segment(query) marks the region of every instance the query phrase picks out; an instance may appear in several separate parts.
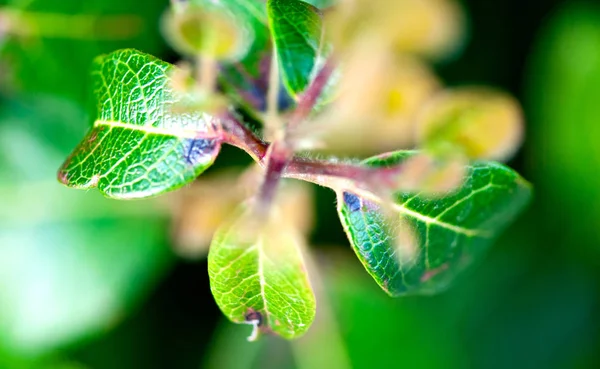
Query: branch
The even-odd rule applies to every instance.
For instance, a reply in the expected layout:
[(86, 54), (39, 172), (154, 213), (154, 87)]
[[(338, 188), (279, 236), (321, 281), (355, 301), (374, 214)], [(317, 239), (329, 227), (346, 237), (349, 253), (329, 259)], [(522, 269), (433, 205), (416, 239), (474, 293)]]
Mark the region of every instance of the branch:
[(267, 169), (264, 182), (261, 187), (258, 195), (259, 205), (263, 210), (268, 208), (274, 197), (280, 178), (293, 157), (296, 148), (292, 138), (294, 132), (300, 124), (308, 118), (326, 85), (333, 70), (333, 63), (332, 59), (328, 59), (315, 78), (303, 94), (280, 139), (276, 139), (274, 143), (269, 147)]
[(358, 163), (341, 163), (334, 160), (320, 160), (294, 156), (294, 151), (287, 141), (291, 131), (308, 118), (333, 71), (333, 64), (330, 58), (321, 69), (309, 87), (303, 95), (287, 126), (284, 139), (270, 144), (265, 142), (249, 129), (230, 112), (224, 115), (222, 121), (222, 141), (239, 148), (248, 153), (258, 164), (266, 169), (264, 180), (258, 195), (260, 210), (266, 211), (275, 194), (280, 178), (292, 178), (307, 181), (337, 190), (353, 190), (370, 193), (376, 193), (385, 188), (392, 188), (402, 170), (402, 165), (386, 168), (371, 168)]
[(352, 189), (360, 189), (371, 192), (383, 187), (392, 187), (397, 180), (402, 170), (402, 166), (397, 166), (382, 168), (374, 168), (365, 166), (359, 163), (339, 162), (334, 159), (328, 159), (322, 160), (296, 156), (288, 157), (293, 154), (286, 150), (277, 149), (277, 145), (266, 143), (250, 130), (231, 113), (227, 113), (223, 116), (221, 138), (223, 142), (239, 148), (246, 152), (261, 166), (267, 169), (265, 180), (264, 198), (267, 199), (273, 196), (279, 177), (298, 179), (310, 182), (337, 190)]
[(354, 189), (359, 189), (371, 192), (378, 192), (382, 188), (392, 188), (396, 182), (403, 169), (403, 165), (375, 168), (366, 166), (359, 163), (341, 163), (330, 160), (319, 160), (304, 158), (294, 157), (283, 172), (283, 177), (303, 180), (331, 188), (335, 190)]
[(221, 125), (222, 127), (222, 140), (223, 142), (239, 148), (247, 152), (259, 165), (264, 165), (263, 161), (268, 151), (269, 145), (256, 135), (233, 115), (233, 113), (226, 113), (223, 117)]
[(312, 82), (306, 90), (301, 96), (297, 106), (287, 125), (287, 134), (297, 129), (299, 125), (309, 117), (323, 91), (329, 80), (334, 69), (334, 64), (333, 59), (328, 58)]

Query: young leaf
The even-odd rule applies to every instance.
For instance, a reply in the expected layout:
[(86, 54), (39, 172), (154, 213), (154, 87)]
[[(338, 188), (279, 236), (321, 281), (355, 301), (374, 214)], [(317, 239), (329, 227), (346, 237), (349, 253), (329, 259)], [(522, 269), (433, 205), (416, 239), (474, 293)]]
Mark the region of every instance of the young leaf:
[(299, 94), (308, 86), (319, 52), (322, 29), (322, 20), (317, 8), (303, 1), (297, 0), (268, 0), (267, 5), (267, 11), (269, 18), (270, 28), (274, 42), (284, 85), (293, 96)]
[(505, 160), (514, 154), (521, 144), (523, 133), (522, 114), (518, 102), (509, 95), (492, 89), (479, 87), (463, 87), (447, 91), (441, 94), (428, 103), (424, 109), (420, 112), (415, 131), (417, 140), (429, 151), (439, 153), (460, 151), (470, 158), (478, 160)]
[[(245, 20), (250, 27), (254, 36), (252, 44), (244, 58), (240, 61), (233, 63), (222, 63), (219, 75), (219, 81), (224, 93), (238, 103), (259, 110), (264, 108), (266, 92), (266, 84), (264, 80), (264, 70), (268, 62), (270, 54), (270, 36), (265, 2), (254, 0), (224, 0), (219, 3), (232, 12), (235, 16)], [(192, 4), (205, 6), (211, 0), (194, 0)]]
[[(396, 193), (394, 203), (382, 205), (372, 199), (347, 191), (338, 193), (338, 211), (342, 223), (354, 250), (367, 270), (381, 287), (392, 296), (414, 293), (432, 293), (443, 289), (464, 266), (484, 252), (494, 239), (512, 220), (527, 202), (530, 196), (530, 185), (512, 170), (500, 164), (489, 162), (478, 162), (468, 168), (466, 181), (459, 190), (444, 198), (430, 198), (412, 194)], [(364, 163), (374, 167), (397, 165), (416, 153), (400, 151), (369, 159)]]
[[(220, 0), (219, 5), (230, 11), (236, 18), (240, 18), (251, 27), (251, 31), (254, 37), (250, 49), (243, 59), (234, 67), (231, 65), (224, 65), (224, 72), (232, 71), (229, 69), (242, 70), (244, 76), (250, 76), (254, 78), (260, 78), (262, 71), (262, 63), (265, 56), (268, 56), (269, 36), (269, 31), (267, 25), (268, 21), (266, 11), (266, 7), (264, 1), (250, 0)], [(192, 4), (203, 6), (211, 5), (214, 6), (214, 1), (210, 0), (192, 0)]]
[(198, 5), (191, 3), (183, 9), (175, 9), (166, 16), (163, 25), (165, 36), (173, 47), (181, 53), (191, 56), (201, 55), (219, 60), (238, 60), (244, 57), (252, 43), (254, 38), (253, 29), (246, 17), (240, 17), (229, 9), (224, 4), (216, 3), (209, 3)]
[(208, 138), (214, 125), (213, 118), (203, 113), (178, 112), (175, 105), (182, 98), (171, 88), (169, 74), (173, 70), (172, 66), (153, 57), (134, 50), (122, 50), (96, 59), (93, 73), (96, 97), (98, 101), (98, 114), (92, 128), (63, 165), (58, 174), (59, 180), (67, 186), (86, 189), (96, 187), (108, 197), (126, 199), (147, 197), (178, 188), (192, 181), (213, 163), (220, 149), (220, 141)]
[(208, 257), (208, 266), (211, 289), (217, 303), (225, 315), (234, 322), (254, 325), (254, 330), (250, 340), (257, 338), (259, 332), (271, 332), (288, 339), (296, 338), (306, 332), (314, 318), (316, 310), (316, 302), (307, 277), (300, 248), (300, 239), (293, 228), (283, 222), (275, 224), (272, 220), (263, 225), (257, 225), (253, 220), (250, 212), (246, 212), (218, 230), (213, 238)]

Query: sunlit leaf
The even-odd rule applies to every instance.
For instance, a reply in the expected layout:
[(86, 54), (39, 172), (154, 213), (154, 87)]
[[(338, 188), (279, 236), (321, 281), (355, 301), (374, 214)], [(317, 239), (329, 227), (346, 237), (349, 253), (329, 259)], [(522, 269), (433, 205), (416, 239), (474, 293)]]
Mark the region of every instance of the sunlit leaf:
[(302, 242), (294, 228), (284, 221), (270, 221), (259, 225), (253, 212), (247, 211), (216, 232), (209, 251), (208, 262), (211, 289), (217, 303), (225, 315), (235, 323), (253, 324), (254, 329), (251, 340), (258, 337), (259, 332), (274, 333), (288, 339), (300, 336), (308, 329), (314, 318), (316, 306), (315, 299), (308, 280), (301, 253)]
[(92, 128), (60, 169), (58, 179), (68, 186), (85, 189), (97, 186), (107, 197), (120, 198), (141, 198), (159, 194), (182, 186), (192, 181), (212, 164), (220, 149), (220, 141), (206, 137), (213, 131), (214, 119), (203, 112), (178, 111), (177, 104), (182, 97), (171, 88), (169, 73), (174, 67), (151, 56), (132, 50), (122, 50), (96, 59), (94, 72), (95, 94), (98, 101), (98, 113)]
[(312, 5), (300, 0), (268, 0), (267, 7), (271, 32), (275, 45), (281, 73), (284, 84), (292, 95), (296, 95), (302, 92), (308, 85), (319, 53), (321, 34), (321, 18), (317, 9)]
[[(442, 198), (428, 198), (418, 194), (396, 193), (394, 203), (381, 205), (376, 198), (369, 198), (347, 191), (338, 194), (338, 210), (342, 223), (354, 250), (365, 267), (379, 285), (392, 296), (410, 293), (432, 293), (443, 289), (468, 263), (481, 255), (498, 235), (514, 218), (527, 202), (530, 196), (530, 186), (515, 172), (500, 164), (481, 162), (468, 167), (467, 177), (462, 187), (454, 193)], [(395, 165), (412, 156), (415, 152), (396, 152), (367, 160), (366, 164), (375, 167)]]

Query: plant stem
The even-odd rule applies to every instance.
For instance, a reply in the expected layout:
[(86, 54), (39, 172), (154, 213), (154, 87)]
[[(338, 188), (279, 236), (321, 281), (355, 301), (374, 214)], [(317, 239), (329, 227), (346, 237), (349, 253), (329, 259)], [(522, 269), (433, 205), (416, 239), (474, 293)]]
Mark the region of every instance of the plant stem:
[(264, 186), (267, 187), (263, 196), (267, 199), (272, 197), (276, 184), (281, 177), (299, 179), (339, 190), (360, 188), (367, 191), (372, 191), (376, 188), (393, 185), (403, 166), (398, 166), (382, 168), (371, 168), (358, 163), (336, 162), (332, 160), (323, 160), (294, 156), (293, 153), (283, 147), (277, 148), (277, 143), (269, 144), (263, 141), (230, 113), (223, 118), (221, 135), (224, 142), (237, 147), (248, 153), (260, 166), (265, 167), (267, 171)]
[(288, 134), (297, 129), (299, 125), (307, 119), (312, 111), (329, 80), (334, 69), (334, 64), (333, 59), (329, 58), (322, 67), (311, 84), (302, 95), (294, 112), (287, 126), (287, 132)]
[(258, 198), (258, 204), (262, 209), (264, 211), (268, 209), (274, 198), (280, 179), (290, 160), (290, 156), (294, 153), (279, 141), (270, 146), (266, 158), (267, 158), (266, 171), (263, 183), (259, 191)]
[(260, 165), (264, 165), (263, 162), (269, 148), (269, 144), (266, 143), (250, 130), (231, 113), (226, 113), (222, 120), (222, 141), (243, 150), (247, 153)]
[(303, 180), (331, 188), (335, 190), (358, 189), (371, 192), (378, 192), (378, 188), (391, 187), (402, 170), (402, 165), (383, 168), (374, 168), (365, 166), (359, 163), (337, 163), (330, 160), (317, 160), (304, 158), (294, 157), (285, 169), (283, 173), (283, 177)]
[(215, 58), (207, 55), (197, 55), (196, 60), (197, 75), (196, 77), (199, 84), (199, 88), (203, 93), (210, 94), (214, 92), (216, 87), (217, 78), (218, 72), (218, 64)]
[(297, 106), (283, 132), (281, 139), (277, 138), (270, 147), (267, 156), (268, 164), (267, 162), (265, 179), (258, 193), (259, 205), (262, 208), (268, 208), (273, 199), (277, 187), (281, 177), (289, 163), (293, 160), (296, 145), (293, 139), (294, 133), (298, 126), (308, 118), (328, 81), (333, 69), (333, 64), (332, 59), (328, 59), (315, 78), (300, 98)]
[(258, 194), (258, 201), (259, 211), (263, 212), (267, 210), (275, 195), (278, 184), (281, 178), (291, 178), (303, 180), (331, 188), (337, 191), (352, 190), (367, 195), (378, 193), (383, 189), (392, 188), (403, 168), (401, 165), (382, 168), (374, 168), (356, 163), (342, 163), (331, 160), (320, 160), (294, 156), (294, 144), (290, 140), (290, 133), (300, 125), (311, 113), (333, 70), (333, 63), (329, 59), (317, 75), (310, 86), (302, 96), (297, 108), (287, 126), (284, 137), (270, 144), (265, 142), (251, 131), (231, 113), (227, 113), (223, 118), (222, 129), (222, 140), (245, 151), (261, 166), (266, 169), (265, 177)]
[(265, 121), (265, 130), (267, 139), (270, 140), (275, 137), (280, 128), (280, 119), (278, 115), (278, 104), (280, 88), (278, 61), (275, 49), (272, 54), (270, 66), (267, 102), (267, 109)]

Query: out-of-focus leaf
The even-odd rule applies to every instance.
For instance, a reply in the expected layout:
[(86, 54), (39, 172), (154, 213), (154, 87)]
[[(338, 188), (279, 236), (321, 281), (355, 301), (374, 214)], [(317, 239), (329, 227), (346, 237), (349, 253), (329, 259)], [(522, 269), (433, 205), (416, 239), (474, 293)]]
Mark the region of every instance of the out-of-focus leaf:
[[(219, 79), (226, 93), (238, 102), (259, 110), (264, 108), (268, 84), (265, 78), (271, 52), (266, 5), (265, 1), (259, 0), (228, 0), (220, 2), (237, 16), (244, 18), (253, 30), (254, 40), (247, 54), (241, 61), (233, 63), (223, 63)], [(196, 4), (201, 5), (209, 0), (194, 0)]]
[(278, 216), (279, 222), (268, 221), (263, 224), (258, 223), (252, 211), (247, 210), (216, 231), (209, 251), (208, 262), (211, 289), (217, 303), (225, 315), (234, 322), (254, 325), (254, 331), (250, 339), (255, 340), (260, 332), (271, 332), (288, 339), (296, 338), (306, 332), (315, 317), (316, 302), (303, 263), (301, 238), (292, 227)]
[[(578, 248), (587, 254), (591, 249), (597, 261), (599, 241), (598, 220), (600, 216), (600, 200), (598, 193), (600, 182), (597, 171), (600, 166), (600, 146), (597, 141), (600, 136), (600, 30), (600, 6), (589, 4), (564, 4), (549, 20), (536, 43), (528, 73), (528, 106), (531, 112), (530, 132), (531, 136), (528, 153), (531, 157), (529, 164), (540, 185), (540, 192), (546, 194), (551, 201), (542, 202), (548, 205), (543, 215), (548, 216), (547, 220), (554, 223), (554, 227), (544, 222), (542, 227), (556, 230), (556, 236), (564, 238), (569, 253)], [(560, 204), (560, 216), (556, 215), (556, 204)]]
[(88, 75), (93, 58), (100, 54), (127, 47), (134, 47), (155, 55), (166, 48), (159, 32), (158, 19), (168, 3), (160, 1), (147, 1), (142, 7), (137, 0), (97, 0), (75, 1), (51, 0), (7, 0), (0, 5), (0, 12), (5, 14), (11, 23), (5, 47), (0, 47), (0, 59), (3, 59), (17, 87), (27, 92), (44, 92), (69, 98), (81, 103), (86, 103), (89, 90)]
[(460, 49), (463, 43), (465, 31), (464, 23), (465, 17), (458, 1), (452, 0), (407, 0), (385, 1), (359, 0), (340, 4), (341, 11), (333, 11), (326, 13), (326, 30), (329, 38), (335, 45), (338, 51), (346, 49), (359, 39), (362, 43), (371, 39), (375, 43), (382, 42), (386, 44), (396, 53), (424, 56), (441, 60), (455, 56)]
[(293, 96), (300, 94), (308, 85), (318, 57), (322, 31), (322, 22), (317, 8), (301, 0), (270, 0), (266, 3), (271, 33), (275, 44), (276, 52), (284, 85)]
[(317, 138), (323, 142), (323, 148), (327, 153), (339, 155), (341, 153), (369, 156), (388, 151), (414, 146), (414, 132), (418, 113), (423, 107), (439, 90), (440, 83), (432, 71), (423, 61), (413, 57), (392, 55), (387, 48), (379, 48), (376, 41), (370, 39), (348, 52), (339, 77), (338, 85), (330, 89), (329, 95), (337, 95), (332, 107), (324, 110), (318, 118), (318, 125), (324, 132)]
[[(238, 66), (251, 76), (255, 77), (259, 77), (261, 70), (261, 62), (264, 56), (268, 54), (269, 34), (267, 26), (267, 18), (265, 2), (261, 0), (224, 0), (220, 2), (222, 6), (232, 12), (235, 16), (245, 20), (251, 26), (254, 36), (252, 45), (243, 60), (242, 59)], [(191, 0), (196, 4), (201, 6), (208, 3), (210, 4), (213, 0)]]
[(194, 3), (185, 3), (179, 6), (175, 5), (173, 10), (167, 13), (164, 19), (163, 28), (166, 37), (174, 48), (181, 53), (194, 57), (200, 55), (218, 60), (232, 60), (236, 61), (244, 57), (253, 41), (254, 37), (253, 29), (247, 22), (247, 17), (241, 17), (230, 11), (224, 3), (208, 2), (200, 6)]
[(415, 129), (418, 142), (430, 151), (443, 155), (449, 152), (453, 153), (460, 152), (470, 158), (477, 160), (507, 160), (520, 146), (523, 134), (522, 116), (520, 107), (517, 101), (509, 95), (489, 88), (475, 87), (464, 87), (447, 91), (429, 102), (420, 114)]
[[(178, 254), (183, 257), (194, 259), (206, 256), (214, 232), (234, 214), (237, 207), (246, 199), (255, 193), (262, 179), (262, 171), (258, 168), (254, 168), (244, 173), (240, 170), (235, 170), (208, 175), (182, 191), (175, 192), (168, 201), (172, 204), (174, 216), (174, 246)], [(279, 188), (279, 205), (283, 217), (302, 234), (309, 234), (312, 229), (314, 212), (312, 200), (312, 186), (304, 182), (298, 181), (290, 181)]]
[[(409, 193), (395, 193), (395, 203), (384, 205), (349, 191), (338, 194), (338, 210), (342, 223), (354, 250), (366, 269), (380, 286), (392, 296), (410, 293), (434, 293), (446, 287), (456, 274), (471, 261), (480, 257), (494, 239), (514, 218), (528, 202), (530, 195), (530, 185), (516, 173), (503, 165), (489, 162), (480, 162), (468, 167), (467, 176), (462, 187), (453, 193), (441, 198), (430, 198)], [(398, 165), (416, 152), (395, 152), (366, 160), (366, 164), (375, 167)]]
[(12, 101), (0, 106), (0, 246), (0, 352), (6, 350), (17, 356), (32, 358), (52, 351), (61, 346), (72, 344), (110, 328), (134, 308), (171, 264), (170, 250), (165, 246), (166, 210), (156, 202), (119, 203), (103, 198), (97, 194), (88, 194), (63, 188), (53, 180), (54, 170), (76, 140), (73, 132), (84, 114), (69, 102), (45, 97), (18, 102)]
[(176, 105), (183, 97), (171, 88), (169, 73), (174, 69), (169, 64), (134, 50), (122, 50), (96, 59), (94, 72), (95, 94), (98, 101), (98, 113), (92, 128), (60, 169), (58, 176), (59, 180), (70, 187), (87, 189), (95, 186), (108, 197), (126, 199), (147, 197), (178, 188), (192, 181), (212, 164), (220, 149), (220, 143), (215, 139), (198, 138), (211, 132), (214, 123), (208, 114), (196, 112), (178, 112)]

